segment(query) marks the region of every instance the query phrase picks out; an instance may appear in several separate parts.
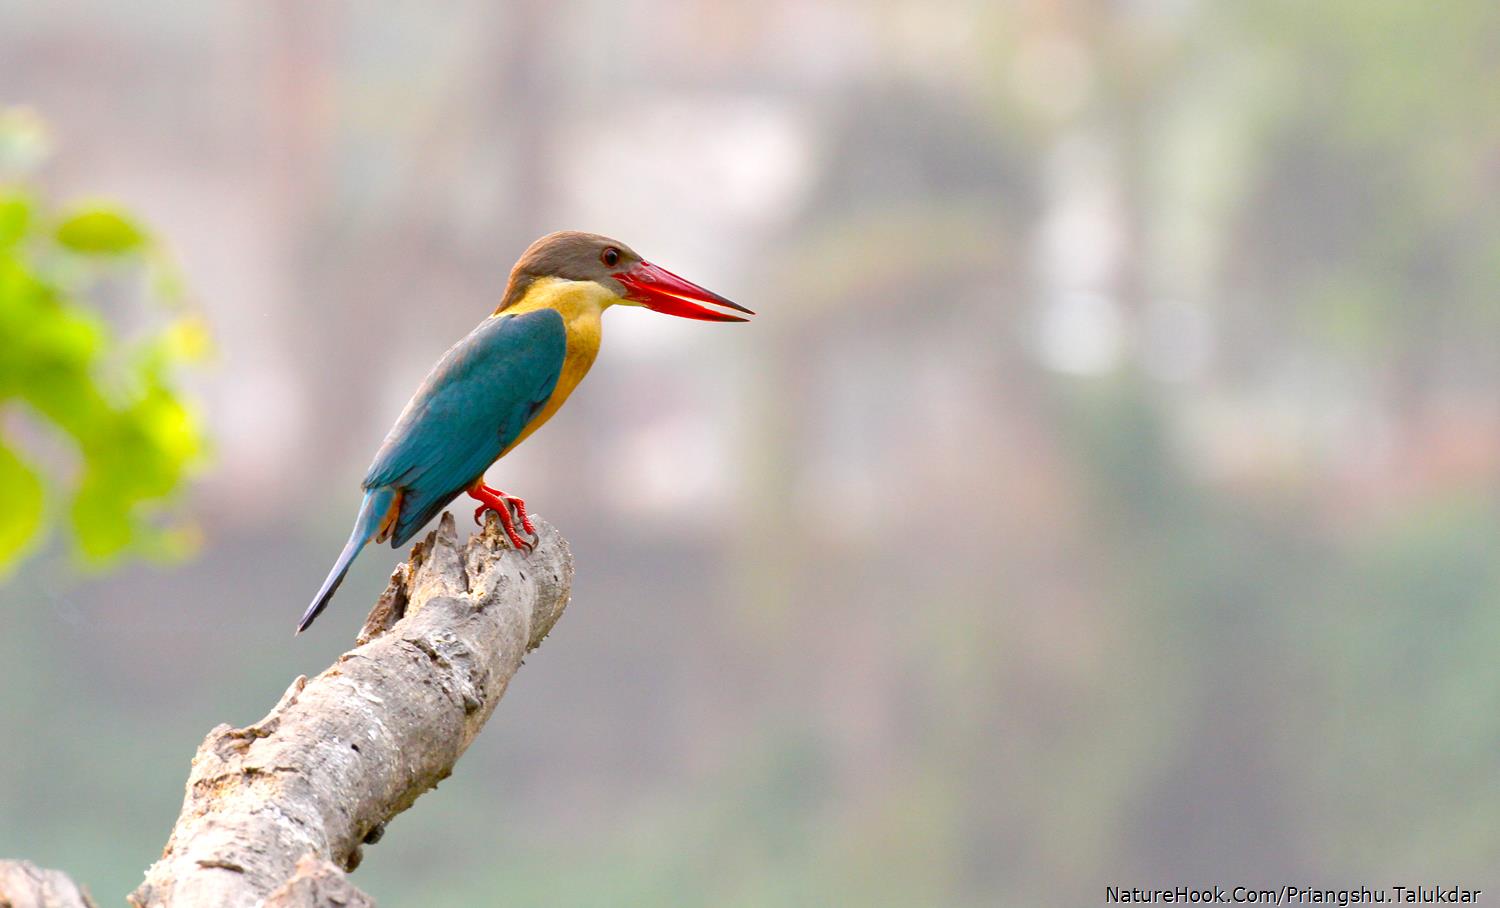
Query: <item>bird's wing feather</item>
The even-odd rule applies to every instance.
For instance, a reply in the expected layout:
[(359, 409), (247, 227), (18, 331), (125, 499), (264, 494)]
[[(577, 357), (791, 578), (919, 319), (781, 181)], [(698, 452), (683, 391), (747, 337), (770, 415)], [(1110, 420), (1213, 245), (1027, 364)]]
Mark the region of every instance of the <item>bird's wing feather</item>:
[(549, 308), (527, 313), (489, 318), (443, 356), (404, 410), (378, 452), (363, 482), (365, 489), (388, 487), (402, 491), (401, 510), (392, 533), (393, 546), (400, 546), (492, 464), (550, 398), (558, 380), (566, 352), (566, 328), (561, 314)]

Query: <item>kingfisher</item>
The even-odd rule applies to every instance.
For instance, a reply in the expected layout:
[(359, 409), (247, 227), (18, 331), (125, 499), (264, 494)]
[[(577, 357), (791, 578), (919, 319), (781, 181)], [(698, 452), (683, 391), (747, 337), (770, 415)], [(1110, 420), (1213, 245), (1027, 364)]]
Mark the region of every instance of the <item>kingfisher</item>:
[(516, 524), (530, 537), (537, 537), (523, 499), (485, 484), (484, 472), (548, 421), (560, 408), (592, 366), (600, 345), (602, 312), (613, 305), (639, 305), (660, 313), (707, 321), (744, 322), (747, 318), (709, 307), (713, 305), (754, 316), (750, 310), (647, 261), (622, 242), (592, 233), (561, 231), (540, 238), (528, 248), (511, 271), (505, 292), (494, 312), (438, 360), (387, 434), (362, 482), (364, 496), (349, 539), (299, 623), (298, 634), (309, 627), (328, 604), (359, 552), (372, 540), (399, 548), (462, 492), (479, 502), (473, 516), (478, 523), (486, 511), (493, 511), (513, 546), (529, 554), (536, 542), (521, 537)]

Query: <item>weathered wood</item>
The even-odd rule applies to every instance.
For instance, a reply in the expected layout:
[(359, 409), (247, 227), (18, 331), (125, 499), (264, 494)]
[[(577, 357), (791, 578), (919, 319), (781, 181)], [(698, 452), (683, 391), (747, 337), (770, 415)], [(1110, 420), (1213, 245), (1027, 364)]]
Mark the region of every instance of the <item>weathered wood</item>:
[(388, 822), (446, 776), (489, 718), (525, 654), (546, 636), (567, 604), (572, 575), (571, 552), (557, 531), (538, 519), (540, 543), (529, 557), (510, 549), (492, 514), (486, 529), (461, 546), (451, 516), (445, 514), (438, 529), (415, 547), (368, 618), (358, 646), (312, 680), (299, 676), (266, 718), (246, 728), (216, 727), (194, 757), (183, 807), (162, 856), (128, 900), (137, 907), (373, 905), (343, 877), (360, 862), (362, 844), (376, 840)]
[(41, 868), (28, 861), (0, 860), (0, 908), (98, 908), (87, 891), (75, 883), (63, 872)]

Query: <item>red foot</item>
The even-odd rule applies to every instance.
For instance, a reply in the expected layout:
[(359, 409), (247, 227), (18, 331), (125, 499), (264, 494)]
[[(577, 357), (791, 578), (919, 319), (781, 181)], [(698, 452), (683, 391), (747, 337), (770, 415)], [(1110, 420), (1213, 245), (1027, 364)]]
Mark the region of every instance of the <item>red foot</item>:
[(513, 546), (528, 553), (534, 550), (537, 542), (524, 540), (516, 531), (511, 508), (513, 506), (523, 529), (534, 538), (539, 536), (527, 513), (524, 500), (488, 487), (481, 479), (466, 490), (469, 496), (482, 503), (474, 512), (475, 523), (482, 525), (483, 516), (486, 511), (494, 511), (498, 516), (505, 533)]

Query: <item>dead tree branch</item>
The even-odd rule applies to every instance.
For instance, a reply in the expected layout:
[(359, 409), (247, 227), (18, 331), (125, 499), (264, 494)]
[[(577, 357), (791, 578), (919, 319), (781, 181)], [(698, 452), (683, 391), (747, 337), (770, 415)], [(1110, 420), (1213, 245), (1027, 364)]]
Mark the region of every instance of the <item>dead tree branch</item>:
[(63, 872), (41, 868), (28, 861), (0, 860), (0, 908), (98, 908), (87, 891), (75, 883)]
[(183, 807), (162, 856), (128, 900), (136, 907), (372, 905), (343, 875), (360, 863), (362, 843), (375, 841), (390, 820), (448, 775), (490, 716), (525, 654), (546, 636), (567, 604), (572, 574), (571, 552), (551, 525), (538, 521), (541, 539), (536, 551), (525, 557), (508, 546), (492, 515), (486, 530), (460, 545), (451, 516), (445, 514), (438, 529), (413, 548), (409, 564), (401, 565), (368, 619), (357, 646), (312, 680), (299, 676), (266, 718), (246, 728), (216, 727), (194, 756)]

